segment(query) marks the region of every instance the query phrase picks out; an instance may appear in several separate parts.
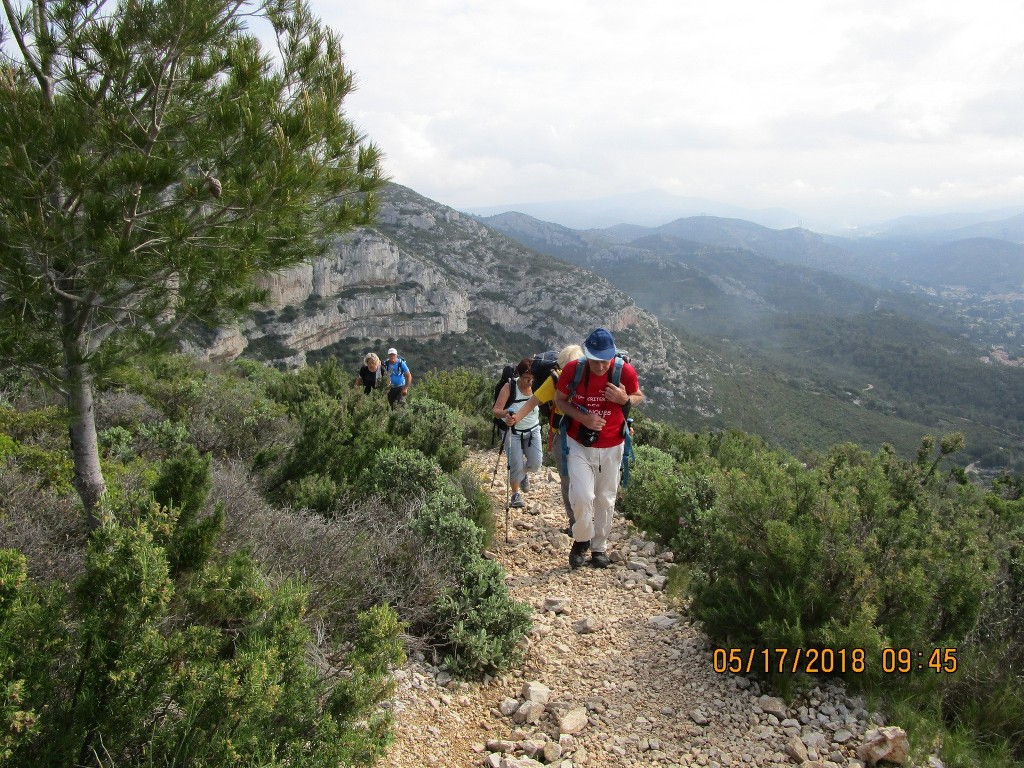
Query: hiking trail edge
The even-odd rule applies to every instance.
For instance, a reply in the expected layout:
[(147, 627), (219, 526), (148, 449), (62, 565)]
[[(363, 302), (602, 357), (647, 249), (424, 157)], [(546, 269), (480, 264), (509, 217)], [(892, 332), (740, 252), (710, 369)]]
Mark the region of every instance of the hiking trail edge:
[[(761, 684), (746, 677), (713, 671), (713, 647), (683, 607), (671, 608), (662, 590), (672, 554), (641, 538), (617, 513), (609, 543), (610, 568), (598, 569), (586, 566), (570, 572), (567, 559), (572, 540), (562, 532), (566, 525), (557, 471), (545, 465), (532, 476), (526, 509), (513, 510), (509, 543), (498, 530), (488, 552), (502, 563), (512, 596), (534, 607), (534, 622), (522, 667), (481, 683), (461, 682), (420, 656), (396, 671), (397, 691), (391, 703), (396, 718), (396, 740), (381, 765), (410, 768), (427, 766), (509, 768), (550, 765), (560, 768), (619, 766), (786, 768), (864, 768), (856, 752), (884, 722), (879, 713), (869, 713), (860, 697), (848, 697), (841, 685), (821, 682), (790, 703), (763, 693)], [(495, 451), (474, 451), (466, 461), (493, 498), (497, 520), (504, 508), (507, 474), (500, 472), (491, 487)]]

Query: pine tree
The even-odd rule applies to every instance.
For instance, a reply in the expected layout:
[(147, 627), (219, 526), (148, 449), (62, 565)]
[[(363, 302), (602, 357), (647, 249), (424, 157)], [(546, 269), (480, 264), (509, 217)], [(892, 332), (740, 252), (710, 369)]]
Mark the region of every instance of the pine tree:
[[(261, 296), (255, 279), (322, 254), (335, 234), (371, 220), (374, 192), (383, 182), (378, 148), (366, 142), (341, 110), (355, 83), (343, 62), (339, 35), (312, 16), (304, 0), (4, 0), (6, 25), (0, 24), (0, 235), (0, 365), (31, 370), (67, 397), (76, 486), (91, 523), (105, 490), (97, 446), (92, 397), (97, 376), (195, 319), (216, 325), (245, 310)], [(277, 46), (266, 52), (247, 22), (258, 18)]]

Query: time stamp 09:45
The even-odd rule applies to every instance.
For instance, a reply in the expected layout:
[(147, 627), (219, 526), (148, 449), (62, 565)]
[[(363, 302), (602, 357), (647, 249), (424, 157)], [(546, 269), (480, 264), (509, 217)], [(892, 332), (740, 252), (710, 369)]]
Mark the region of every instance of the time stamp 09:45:
[(937, 673), (953, 673), (957, 671), (957, 648), (883, 648), (880, 652), (870, 653), (861, 648), (827, 648), (716, 648), (713, 652), (713, 668), (716, 673), (787, 673), (828, 674), (863, 673), (877, 669), (877, 663), (883, 673), (909, 673), (915, 671), (929, 671)]

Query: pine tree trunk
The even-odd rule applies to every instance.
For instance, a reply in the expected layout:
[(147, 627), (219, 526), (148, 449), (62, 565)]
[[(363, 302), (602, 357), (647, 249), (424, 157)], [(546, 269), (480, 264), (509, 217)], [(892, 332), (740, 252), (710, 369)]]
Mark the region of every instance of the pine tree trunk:
[(87, 363), (80, 362), (66, 366), (70, 423), (70, 434), (74, 471), (74, 485), (83, 503), (87, 523), (90, 529), (98, 526), (98, 509), (106, 490), (100, 462), (94, 410), (92, 374)]

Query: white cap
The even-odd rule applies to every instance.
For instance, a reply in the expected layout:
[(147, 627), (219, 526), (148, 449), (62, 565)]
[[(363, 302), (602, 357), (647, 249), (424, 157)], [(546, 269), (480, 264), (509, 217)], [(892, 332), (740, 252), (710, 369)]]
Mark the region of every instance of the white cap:
[(398, 354), (397, 349), (396, 349), (392, 347), (388, 349), (386, 354), (389, 355), (393, 354), (397, 355)]

